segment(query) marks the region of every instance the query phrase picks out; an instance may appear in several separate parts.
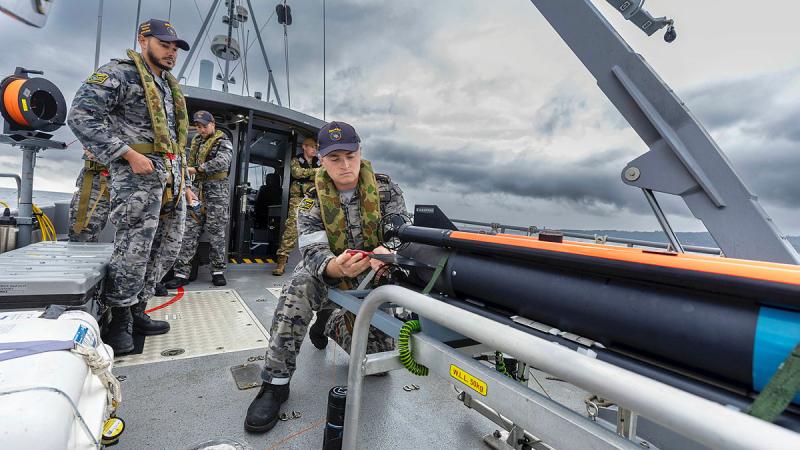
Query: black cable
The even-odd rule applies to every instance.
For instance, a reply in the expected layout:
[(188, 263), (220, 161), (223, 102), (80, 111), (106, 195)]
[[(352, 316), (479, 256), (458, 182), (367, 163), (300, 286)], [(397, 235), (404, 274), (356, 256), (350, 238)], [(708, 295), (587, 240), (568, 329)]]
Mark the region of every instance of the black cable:
[[(197, 55), (191, 67), (189, 72), (186, 77), (187, 82), (191, 75), (195, 66), (197, 62), (200, 58), (200, 53), (199, 51), (195, 53)], [(209, 35), (210, 27), (205, 30), (205, 35), (200, 44), (201, 49), (207, 41)], [(196, 0), (194, 0), (195, 5), (199, 16), (202, 22), (203, 17)], [(212, 23), (216, 17), (219, 7), (214, 12), (214, 13), (209, 23)]]
[(323, 0), (323, 120), (326, 121), (326, 0)]
[[(285, 64), (286, 77), (287, 91), (287, 95), (288, 107), (291, 108), (290, 78), (289, 77), (289, 53), (287, 24), (284, 22), (283, 26), (284, 30), (284, 42)], [(286, 7), (286, 0), (283, 1), (284, 7)]]

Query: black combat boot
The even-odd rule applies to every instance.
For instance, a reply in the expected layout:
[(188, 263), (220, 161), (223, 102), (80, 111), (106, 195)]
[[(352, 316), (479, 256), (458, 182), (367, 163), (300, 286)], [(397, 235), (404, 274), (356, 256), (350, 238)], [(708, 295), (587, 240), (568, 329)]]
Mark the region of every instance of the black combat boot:
[(309, 329), (309, 337), (313, 345), (319, 350), (325, 349), (328, 343), (328, 339), (324, 333), (326, 325), (333, 311), (332, 309), (324, 309), (317, 311), (316, 320)]
[(176, 276), (174, 278), (166, 282), (164, 285), (167, 289), (176, 289), (179, 287), (185, 286), (185, 285), (189, 284), (189, 282), (188, 278), (184, 278)]
[(164, 297), (169, 296), (169, 293), (167, 289), (162, 282), (157, 282), (155, 286), (155, 296), (160, 297)]
[(132, 335), (132, 330), (133, 318), (131, 312), (130, 307), (111, 307), (111, 320), (107, 329), (103, 337), (104, 342), (113, 348), (115, 356), (117, 356), (129, 353), (134, 350), (134, 343)]
[(212, 283), (216, 286), (224, 286), (228, 283), (227, 282), (223, 274), (219, 273), (215, 274), (212, 274)]
[(274, 385), (264, 382), (259, 392), (248, 408), (245, 420), (244, 427), (246, 431), (263, 433), (272, 429), (278, 421), (279, 416), (280, 406), (288, 399), (289, 393), (289, 384), (281, 385)]
[(147, 335), (158, 335), (167, 333), (170, 329), (169, 323), (165, 321), (153, 320), (145, 311), (147, 303), (145, 302), (140, 302), (131, 306), (133, 330), (140, 334)]

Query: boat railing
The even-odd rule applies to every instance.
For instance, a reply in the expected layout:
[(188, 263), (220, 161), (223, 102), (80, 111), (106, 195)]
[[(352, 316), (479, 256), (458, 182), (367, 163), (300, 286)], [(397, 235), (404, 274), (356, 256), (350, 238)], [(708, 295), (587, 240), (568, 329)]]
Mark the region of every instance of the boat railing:
[[(387, 353), (365, 355), (370, 324), (380, 305), (388, 303), (406, 308), (447, 328), (501, 352), (595, 394), (704, 446), (717, 449), (755, 449), (800, 448), (800, 435), (789, 430), (738, 411), (599, 360), (588, 354), (582, 354), (484, 317), (399, 286), (388, 285), (374, 289), (360, 305), (353, 329), (344, 424), (343, 449), (356, 449), (364, 392), (364, 378), (367, 374), (399, 366), (399, 358), (396, 354), (387, 362)], [(469, 357), (422, 333), (411, 335), (414, 359), (429, 368), (431, 373), (448, 379), (464, 387), (463, 392), (477, 392), (481, 403), (491, 407), (504, 406), (503, 416), (554, 448), (637, 448), (638, 445), (600, 427), (590, 420), (576, 415), (518, 383), (508, 381), (498, 372), (477, 366)]]
[[(592, 241), (596, 243), (603, 244), (609, 243), (622, 244), (631, 247), (646, 247), (674, 251), (671, 244), (663, 242), (651, 241), (636, 239), (618, 237), (607, 235), (590, 234), (567, 230), (557, 230), (547, 229), (536, 226), (522, 226), (488, 222), (483, 222), (461, 219), (451, 219), (452, 223), (468, 225), (484, 228), (489, 232), (494, 233), (506, 233), (510, 231), (519, 232), (527, 236), (532, 236), (546, 230), (551, 231), (557, 231), (567, 237)], [(690, 252), (723, 256), (722, 252), (719, 248), (690, 245), (682, 245), (683, 249)]]

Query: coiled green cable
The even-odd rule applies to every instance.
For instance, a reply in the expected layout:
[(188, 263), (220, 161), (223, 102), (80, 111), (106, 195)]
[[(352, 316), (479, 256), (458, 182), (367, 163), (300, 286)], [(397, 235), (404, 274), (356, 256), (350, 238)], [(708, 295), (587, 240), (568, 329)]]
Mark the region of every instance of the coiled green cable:
[(511, 373), (509, 373), (505, 364), (505, 359), (503, 353), (499, 351), (495, 351), (495, 370), (503, 374), (508, 377), (513, 377)]
[(411, 373), (418, 376), (427, 376), (429, 372), (428, 368), (416, 362), (413, 357), (409, 344), (411, 334), (421, 331), (421, 326), (419, 320), (412, 320), (404, 323), (399, 332), (397, 340), (397, 347), (402, 365)]

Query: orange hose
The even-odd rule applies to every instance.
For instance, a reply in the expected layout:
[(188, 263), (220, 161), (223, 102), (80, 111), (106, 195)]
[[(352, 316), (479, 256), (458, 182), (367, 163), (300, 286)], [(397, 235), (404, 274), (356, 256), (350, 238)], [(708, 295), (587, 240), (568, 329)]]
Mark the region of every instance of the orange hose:
[(3, 93), (3, 104), (4, 108), (14, 122), (18, 125), (29, 127), (29, 124), (20, 110), (19, 99), (20, 89), (27, 79), (16, 79), (9, 83)]

